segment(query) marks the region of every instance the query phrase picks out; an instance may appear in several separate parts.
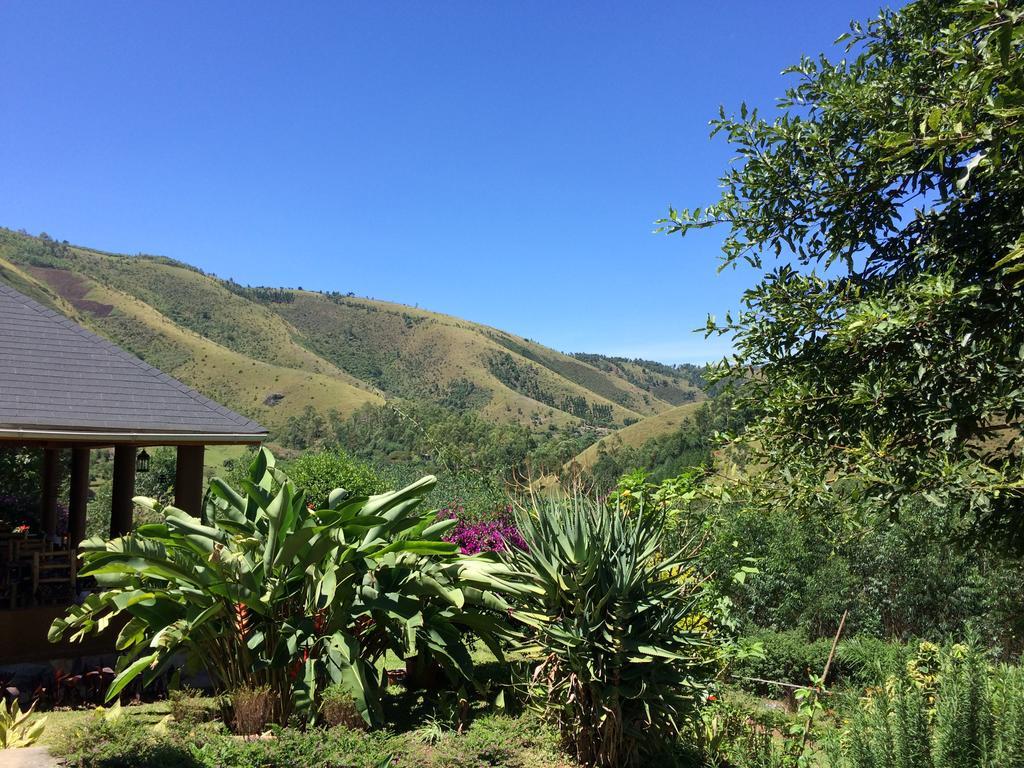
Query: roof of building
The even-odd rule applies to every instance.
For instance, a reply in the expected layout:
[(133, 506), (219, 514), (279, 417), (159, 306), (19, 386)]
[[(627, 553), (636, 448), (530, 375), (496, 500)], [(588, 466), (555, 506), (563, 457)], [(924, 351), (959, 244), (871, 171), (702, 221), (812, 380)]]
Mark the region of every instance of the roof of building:
[(266, 437), (266, 430), (255, 422), (211, 400), (117, 346), (93, 334), (57, 312), (43, 306), (6, 285), (0, 284), (0, 439), (117, 442), (148, 444), (181, 442), (212, 443), (255, 443)]

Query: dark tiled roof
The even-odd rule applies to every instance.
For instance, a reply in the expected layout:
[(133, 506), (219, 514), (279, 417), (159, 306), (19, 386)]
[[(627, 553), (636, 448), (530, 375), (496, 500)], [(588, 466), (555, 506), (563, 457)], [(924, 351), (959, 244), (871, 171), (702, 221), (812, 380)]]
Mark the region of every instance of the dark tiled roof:
[(39, 304), (7, 286), (0, 283), (0, 430), (28, 429), (114, 433), (132, 433), (252, 435), (256, 440), (265, 435), (264, 427), (216, 403), (122, 349), (82, 328), (62, 315)]

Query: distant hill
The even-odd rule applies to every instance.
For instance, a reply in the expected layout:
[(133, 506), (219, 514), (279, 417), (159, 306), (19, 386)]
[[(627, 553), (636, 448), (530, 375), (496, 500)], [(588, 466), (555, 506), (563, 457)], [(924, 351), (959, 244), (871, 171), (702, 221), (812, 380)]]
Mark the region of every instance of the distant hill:
[(681, 405), (705, 398), (704, 390), (707, 384), (704, 378), (705, 367), (691, 364), (684, 364), (672, 366), (653, 361), (584, 353), (575, 353), (573, 357), (605, 372), (627, 380), (662, 400), (675, 405)]
[(392, 397), (427, 400), (499, 421), (520, 423), (537, 429), (582, 423), (608, 433), (703, 398), (693, 369), (593, 355), (568, 355), (507, 332), (422, 309), (335, 293), (248, 286), (207, 274), (195, 267), (163, 257), (118, 255), (0, 228), (0, 280), (50, 306), (215, 399), (275, 430), (310, 406), (322, 414), (334, 410), (344, 416), (366, 403), (381, 403)]
[(687, 419), (692, 417), (702, 404), (701, 400), (690, 402), (648, 417), (602, 438), (577, 455), (570, 463), (575, 463), (584, 468), (591, 468), (597, 460), (601, 450), (622, 446), (638, 448), (649, 440), (677, 431)]

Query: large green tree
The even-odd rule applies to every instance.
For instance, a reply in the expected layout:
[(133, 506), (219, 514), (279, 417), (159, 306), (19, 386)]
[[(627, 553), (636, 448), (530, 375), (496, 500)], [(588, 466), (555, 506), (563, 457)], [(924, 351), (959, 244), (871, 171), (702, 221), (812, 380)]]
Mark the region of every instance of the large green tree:
[(818, 494), (846, 476), (889, 505), (920, 494), (937, 504), (957, 503), (988, 531), (1024, 538), (1024, 482), (1017, 444), (1024, 398), (1024, 28), (1019, 0), (920, 0), (850, 28), (845, 59), (806, 58), (788, 71), (795, 80), (770, 119), (743, 107), (736, 116), (722, 111), (712, 127), (734, 146), (737, 158), (722, 178), (722, 197), (707, 208), (671, 210), (661, 226), (669, 233), (724, 226), (723, 267), (748, 264), (758, 275), (736, 315), (708, 323), (708, 332), (733, 335), (736, 354), (725, 361), (718, 375), (744, 376), (746, 398), (761, 414), (745, 435), (786, 480), (775, 488)]

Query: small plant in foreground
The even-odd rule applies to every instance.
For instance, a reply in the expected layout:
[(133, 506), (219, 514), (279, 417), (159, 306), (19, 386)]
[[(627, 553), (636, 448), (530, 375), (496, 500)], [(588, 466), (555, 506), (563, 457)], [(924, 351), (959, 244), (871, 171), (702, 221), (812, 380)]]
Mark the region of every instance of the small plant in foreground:
[(231, 696), (232, 724), (235, 733), (241, 735), (257, 735), (263, 733), (273, 720), (276, 709), (276, 693), (267, 686), (258, 687), (242, 687), (234, 691)]
[[(883, 765), (895, 768), (978, 768), (1024, 766), (1024, 669), (1003, 667), (991, 668), (979, 650), (971, 645), (955, 645), (947, 650), (922, 643), (921, 652), (908, 664), (906, 673), (889, 679), (885, 685), (870, 690), (842, 732), (840, 746), (830, 758), (835, 768), (872, 768)], [(928, 665), (922, 663), (922, 656), (927, 657)]]
[(332, 685), (324, 691), (321, 706), (321, 714), (324, 721), (328, 726), (333, 727), (343, 726), (351, 729), (362, 730), (366, 729), (366, 723), (360, 714), (355, 701), (348, 689), (340, 685)]
[(704, 765), (716, 768), (793, 768), (801, 764), (794, 754), (793, 741), (784, 737), (777, 741), (775, 737), (775, 725), (734, 704), (716, 701), (703, 710), (699, 731), (702, 737), (699, 742)]
[(28, 747), (35, 743), (42, 734), (46, 723), (45, 717), (29, 722), (35, 706), (35, 702), (23, 713), (16, 698), (9, 705), (5, 702), (0, 703), (0, 749), (10, 749)]

